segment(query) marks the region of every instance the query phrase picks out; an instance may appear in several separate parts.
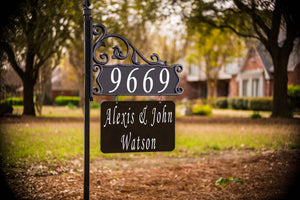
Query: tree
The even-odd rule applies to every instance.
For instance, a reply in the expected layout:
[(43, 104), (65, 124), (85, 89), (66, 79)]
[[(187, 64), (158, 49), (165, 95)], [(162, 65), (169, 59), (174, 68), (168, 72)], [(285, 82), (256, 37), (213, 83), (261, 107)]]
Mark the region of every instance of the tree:
[(42, 108), (45, 103), (47, 105), (52, 104), (52, 89), (51, 78), (52, 72), (58, 65), (60, 61), (61, 53), (62, 52), (57, 52), (55, 57), (53, 55), (52, 59), (48, 59), (41, 67), (39, 70), (39, 74), (37, 80), (37, 82), (35, 88), (35, 106), (36, 110), (40, 116), (42, 113)]
[(207, 27), (202, 27), (202, 31), (194, 34), (195, 35), (191, 36), (193, 42), (190, 48), (192, 52), (187, 58), (190, 64), (194, 64), (201, 66), (201, 63), (204, 62), (205, 71), (207, 82), (207, 98), (209, 103), (211, 103), (210, 100), (213, 97), (217, 97), (217, 92), (218, 80), (219, 74), (221, 67), (233, 61), (233, 59), (242, 55), (244, 47), (245, 46), (244, 41), (234, 35), (230, 32), (226, 31), (222, 31), (219, 29), (207, 29)]
[[(265, 47), (271, 55), (274, 67), (274, 88), (272, 117), (285, 117), (288, 111), (287, 102), (287, 67), (289, 56), (293, 48), (295, 40), (300, 36), (300, 17), (296, 1), (290, 0), (273, 0), (269, 1), (265, 0), (253, 0), (249, 1), (237, 0), (214, 0), (210, 1), (200, 0), (192, 2), (189, 8), (192, 12), (182, 12), (185, 19), (189, 26), (195, 29), (199, 28), (204, 24), (217, 28), (224, 29), (228, 29), (240, 36), (248, 38), (253, 38), (259, 40)], [(284, 33), (284, 37), (280, 39), (280, 33)]]
[(73, 6), (75, 1), (57, 1), (47, 0), (43, 1), (35, 0), (29, 0), (21, 3), (14, 15), (10, 19), (9, 23), (4, 28), (2, 33), (1, 31), (0, 46), (1, 54), (6, 53), (6, 58), (22, 80), (23, 84), (24, 106), (23, 114), (35, 116), (34, 101), (34, 87), (38, 78), (39, 70), (45, 63), (61, 50), (73, 33), (69, 26), (71, 25), (73, 16), (81, 13), (74, 13)]

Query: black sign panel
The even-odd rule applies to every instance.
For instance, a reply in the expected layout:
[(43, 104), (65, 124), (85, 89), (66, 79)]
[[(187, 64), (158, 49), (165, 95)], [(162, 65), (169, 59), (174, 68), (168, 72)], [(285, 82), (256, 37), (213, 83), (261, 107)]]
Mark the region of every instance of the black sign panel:
[(178, 86), (180, 79), (177, 73), (182, 71), (181, 65), (166, 66), (158, 65), (122, 65), (119, 64), (115, 65), (109, 65), (99, 66), (100, 69), (96, 80), (99, 86), (99, 92), (95, 94), (104, 95), (160, 95), (177, 95), (182, 94), (183, 90), (182, 88)]
[(108, 101), (101, 104), (101, 151), (104, 153), (140, 152), (172, 151), (175, 147), (175, 104), (171, 101), (122, 101), (118, 102), (114, 101)]

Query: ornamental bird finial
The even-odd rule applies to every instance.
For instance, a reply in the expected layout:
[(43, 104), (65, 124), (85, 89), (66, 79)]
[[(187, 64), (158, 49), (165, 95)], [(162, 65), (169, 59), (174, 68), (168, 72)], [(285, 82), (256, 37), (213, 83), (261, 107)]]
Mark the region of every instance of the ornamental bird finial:
[(89, 0), (84, 0), (83, 6), (86, 8), (87, 8), (91, 5), (90, 4)]

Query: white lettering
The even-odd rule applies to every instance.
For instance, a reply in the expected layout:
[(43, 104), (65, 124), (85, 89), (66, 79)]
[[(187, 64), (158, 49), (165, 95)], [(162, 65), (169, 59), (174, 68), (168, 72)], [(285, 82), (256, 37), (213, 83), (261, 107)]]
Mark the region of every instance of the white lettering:
[(145, 144), (144, 145), (145, 139), (144, 137), (142, 140), (142, 145), (141, 150), (144, 150)]
[(131, 138), (131, 132), (129, 132), (129, 138), (127, 134), (126, 136), (124, 135), (121, 136), (122, 150), (126, 149), (127, 151), (128, 149)]
[(135, 146), (136, 142), (135, 141), (137, 140), (133, 139), (131, 143), (131, 150), (135, 150)]
[(130, 131), (129, 134), (124, 134), (121, 136), (121, 140), (122, 150), (125, 151), (132, 150), (130, 151), (147, 150), (155, 150), (156, 148), (156, 138), (141, 138), (139, 135), (137, 138), (133, 138), (131, 137), (132, 135)]
[(104, 127), (106, 127), (108, 121), (109, 126), (111, 123), (111, 109), (109, 109), (111, 108), (107, 109), (106, 114), (107, 115), (105, 125), (104, 123)]
[(154, 123), (172, 123), (172, 113), (171, 111), (169, 112), (166, 111), (166, 105), (164, 105), (162, 111), (157, 111), (157, 108), (153, 108), (152, 111), (152, 121), (150, 125), (153, 126), (156, 124)]
[(131, 108), (129, 106), (128, 112), (121, 112), (123, 113), (118, 112), (118, 107), (117, 105), (113, 108), (113, 112), (111, 108), (108, 108), (106, 111), (106, 119), (104, 124), (103, 127), (105, 127), (109, 125), (113, 125), (117, 124), (117, 125), (121, 124), (125, 127), (123, 128), (127, 128), (129, 124), (134, 124), (135, 119), (134, 118), (135, 114), (134, 112), (130, 112), (131, 110)]
[(142, 124), (146, 125), (147, 123), (146, 116), (147, 106), (144, 107), (142, 112), (140, 112), (139, 117), (139, 122)]

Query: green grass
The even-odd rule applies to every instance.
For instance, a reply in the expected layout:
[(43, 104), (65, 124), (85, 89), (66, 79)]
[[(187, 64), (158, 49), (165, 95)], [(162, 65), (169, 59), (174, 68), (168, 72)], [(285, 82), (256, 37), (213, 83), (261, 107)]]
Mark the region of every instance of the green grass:
[[(42, 111), (42, 117), (83, 117), (84, 115), (82, 108), (77, 108), (79, 107), (72, 108), (72, 109), (67, 106), (43, 106)], [(241, 117), (250, 118), (253, 113), (253, 111), (247, 110), (242, 110), (222, 109), (213, 109), (212, 114), (212, 116), (236, 117)], [(99, 117), (100, 115), (100, 108), (97, 106), (92, 106), (95, 102), (91, 102), (91, 112), (91, 117)], [(13, 114), (18, 115), (22, 115), (23, 110), (23, 106), (13, 106), (14, 110), (13, 109)], [(182, 116), (182, 112), (181, 112), (184, 106), (176, 104), (176, 114), (177, 118)], [(271, 112), (267, 111), (260, 111), (259, 113), (262, 117), (267, 118), (271, 116)], [(38, 113), (36, 113), (37, 115), (38, 117)]]
[[(83, 117), (84, 115), (83, 109), (77, 107), (71, 108), (67, 106), (43, 106), (41, 116), (44, 117)], [(98, 107), (96, 108), (92, 108), (92, 105), (90, 111), (90, 116), (93, 117), (99, 117), (100, 115), (100, 108)], [(18, 115), (22, 115), (23, 110), (23, 106), (13, 106), (13, 114)], [(39, 117), (38, 113), (36, 112), (37, 117)]]
[(287, 149), (300, 148), (300, 136), (299, 125), (287, 125), (283, 124), (279, 126), (276, 126), (268, 124), (259, 124), (261, 125), (253, 124), (240, 125), (228, 124), (189, 124), (187, 127), (186, 124), (178, 124), (176, 132), (176, 149), (168, 155), (175, 156), (198, 156), (207, 153), (228, 150), (241, 150), (248, 149), (260, 151), (260, 150), (273, 149)]
[(82, 127), (78, 127), (71, 124), (43, 123), (35, 123), (31, 124), (25, 123), (27, 124), (8, 124), (3, 126), (1, 130), (1, 152), (3, 155), (5, 161), (10, 165), (16, 165), (37, 162), (47, 162), (51, 160), (55, 163), (79, 155), (83, 150)]
[[(172, 157), (191, 157), (200, 156), (207, 153), (215, 153), (227, 150), (238, 150), (249, 149), (259, 151), (269, 149), (289, 149), (300, 148), (300, 125), (282, 124), (275, 125), (265, 124), (241, 124), (237, 125), (231, 124), (217, 124), (212, 123), (204, 124), (198, 124), (176, 123), (176, 147), (174, 151), (165, 153), (103, 154), (100, 151), (100, 122), (92, 122), (90, 132), (90, 150), (91, 160), (100, 158), (107, 159), (116, 159), (129, 160), (133, 157), (141, 157), (145, 155), (149, 157), (158, 155)], [(1, 124), (0, 131), (0, 153), (6, 166), (27, 168), (32, 164), (45, 163), (51, 166), (74, 159), (83, 159), (83, 122), (70, 122), (66, 123), (60, 122), (49, 122), (37, 123)]]
[[(218, 109), (214, 108), (213, 110), (213, 114), (211, 115), (216, 116), (233, 117), (240, 117), (251, 118), (251, 116), (253, 113), (253, 111), (251, 110), (242, 110), (224, 109)], [(256, 113), (258, 113), (262, 116), (260, 117), (269, 118), (271, 116), (271, 112), (269, 111), (260, 111)]]

